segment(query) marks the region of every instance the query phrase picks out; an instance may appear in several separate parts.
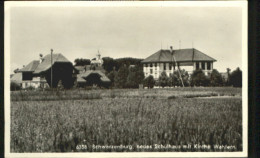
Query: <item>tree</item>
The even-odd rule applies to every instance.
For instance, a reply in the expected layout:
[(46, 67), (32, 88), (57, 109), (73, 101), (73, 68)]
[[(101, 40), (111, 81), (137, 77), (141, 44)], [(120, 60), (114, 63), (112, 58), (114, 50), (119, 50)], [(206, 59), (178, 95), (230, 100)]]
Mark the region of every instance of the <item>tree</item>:
[(123, 58), (115, 59), (116, 63), (116, 67), (119, 68), (125, 65), (128, 67), (130, 65), (135, 65), (139, 67), (141, 64), (142, 59), (131, 58), (129, 57), (127, 58)]
[(91, 61), (88, 59), (78, 58), (74, 60), (75, 66), (81, 66), (90, 65)]
[(144, 78), (144, 76), (143, 69), (136, 66), (134, 67), (129, 69), (129, 73), (127, 79), (127, 87), (132, 88), (138, 88), (139, 86), (139, 84), (141, 84)]
[(108, 57), (104, 57), (102, 58), (103, 62), (103, 67), (108, 73), (114, 70), (114, 69), (116, 65), (116, 61), (113, 60), (115, 59)]
[(227, 70), (227, 76), (226, 85), (229, 86), (230, 86), (230, 73), (231, 69), (229, 68), (225, 69)]
[(152, 75), (150, 75), (144, 79), (143, 84), (144, 82), (144, 87), (153, 88), (155, 84), (155, 81)]
[(167, 72), (163, 71), (160, 76), (159, 79), (159, 85), (164, 88), (164, 87), (169, 85), (169, 78), (166, 73)]
[(216, 86), (222, 86), (223, 84), (223, 80), (221, 74), (215, 69), (214, 68), (210, 75), (210, 85), (215, 87)]
[(114, 70), (110, 72), (107, 74), (107, 76), (110, 80), (111, 82), (111, 86), (114, 87), (115, 85), (115, 78), (117, 75), (117, 71)]
[[(183, 82), (184, 86), (188, 86), (189, 84), (189, 76), (188, 72), (183, 69), (184, 70), (180, 70), (180, 72), (176, 71), (174, 71), (172, 75), (172, 72), (169, 77), (169, 85), (172, 86), (183, 86), (182, 83), (183, 80)], [(181, 77), (180, 79), (180, 75), (181, 73)], [(182, 78), (182, 81), (181, 80)]]
[(117, 75), (115, 77), (115, 86), (118, 88), (125, 88), (128, 86), (126, 85), (128, 74), (128, 67), (127, 69), (126, 65), (122, 66), (118, 71)]
[(173, 87), (178, 86), (179, 85), (178, 72), (174, 71), (174, 73), (171, 73), (169, 77), (169, 85)]
[(242, 72), (238, 67), (237, 69), (233, 71), (230, 75), (230, 84), (234, 86), (235, 87), (242, 87)]
[(194, 86), (208, 86), (210, 81), (205, 75), (203, 71), (201, 69), (193, 71), (193, 72), (191, 76), (191, 85)]

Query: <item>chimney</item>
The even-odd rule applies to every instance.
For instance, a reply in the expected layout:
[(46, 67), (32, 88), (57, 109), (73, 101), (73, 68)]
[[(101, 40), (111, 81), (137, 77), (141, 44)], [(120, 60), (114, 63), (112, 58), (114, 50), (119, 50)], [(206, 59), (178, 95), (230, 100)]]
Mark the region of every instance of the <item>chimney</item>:
[(170, 47), (170, 51), (172, 54), (173, 50), (173, 47), (171, 45)]
[(43, 59), (43, 55), (41, 54), (39, 54), (40, 58), (40, 63), (42, 63)]

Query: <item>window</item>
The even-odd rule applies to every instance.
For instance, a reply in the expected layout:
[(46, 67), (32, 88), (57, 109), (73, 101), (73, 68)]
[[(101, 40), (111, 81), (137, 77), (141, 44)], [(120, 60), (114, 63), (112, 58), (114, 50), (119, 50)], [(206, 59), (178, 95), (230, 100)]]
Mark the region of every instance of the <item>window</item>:
[(153, 64), (151, 62), (150, 67), (153, 67)]
[(157, 67), (157, 63), (155, 63), (155, 67)]
[(205, 62), (202, 62), (202, 70), (205, 70)]
[(164, 63), (164, 70), (166, 70), (166, 63)]
[(209, 62), (207, 62), (207, 70), (211, 70), (211, 63)]
[(199, 70), (199, 62), (196, 62), (196, 70)]
[(172, 64), (169, 64), (169, 70), (172, 70)]
[(150, 69), (150, 74), (154, 73), (153, 72), (153, 69)]

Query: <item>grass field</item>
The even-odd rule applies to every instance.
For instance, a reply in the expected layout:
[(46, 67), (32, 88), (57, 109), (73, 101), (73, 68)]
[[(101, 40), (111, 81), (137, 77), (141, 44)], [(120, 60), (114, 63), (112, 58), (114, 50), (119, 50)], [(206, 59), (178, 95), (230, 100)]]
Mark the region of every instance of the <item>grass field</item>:
[[(134, 151), (242, 151), (242, 104), (241, 89), (237, 88), (226, 88), (184, 88), (140, 90), (75, 90), (55, 92), (47, 91), (42, 91), (12, 92), (11, 97), (11, 152), (88, 152), (125, 151), (129, 152)], [(132, 148), (111, 148), (112, 144), (114, 146), (132, 146)], [(231, 96), (223, 98), (210, 98), (210, 96)]]

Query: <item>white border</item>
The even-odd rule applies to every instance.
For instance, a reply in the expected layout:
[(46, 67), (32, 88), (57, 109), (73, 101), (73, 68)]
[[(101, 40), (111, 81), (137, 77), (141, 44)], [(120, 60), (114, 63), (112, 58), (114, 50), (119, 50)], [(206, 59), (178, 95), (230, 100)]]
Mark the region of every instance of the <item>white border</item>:
[[(85, 2), (80, 1), (76, 2), (60, 1), (45, 2), (37, 1), (22, 1), (24, 2), (17, 1), (15, 2), (9, 1), (5, 3), (5, 26), (4, 39), (5, 43), (4, 47), (5, 53), (5, 76), (4, 80), (5, 86), (5, 150), (5, 157), (192, 157), (247, 157), (248, 153), (248, 132), (247, 134), (248, 126), (248, 65), (247, 38), (247, 32), (248, 28), (247, 23), (247, 1), (195, 1), (149, 1), (117, 1), (119, 2), (114, 1), (110, 2), (106, 1), (98, 2), (89, 1)], [(242, 109), (243, 113), (242, 119), (243, 125), (243, 152), (139, 152), (117, 153), (113, 152), (109, 153), (45, 153), (10, 153), (10, 90), (8, 85), (10, 85), (10, 17), (10, 8), (13, 7), (58, 7), (56, 6), (63, 7), (185, 7), (241, 7), (242, 11), (242, 62), (243, 82), (242, 101), (243, 105)]]

